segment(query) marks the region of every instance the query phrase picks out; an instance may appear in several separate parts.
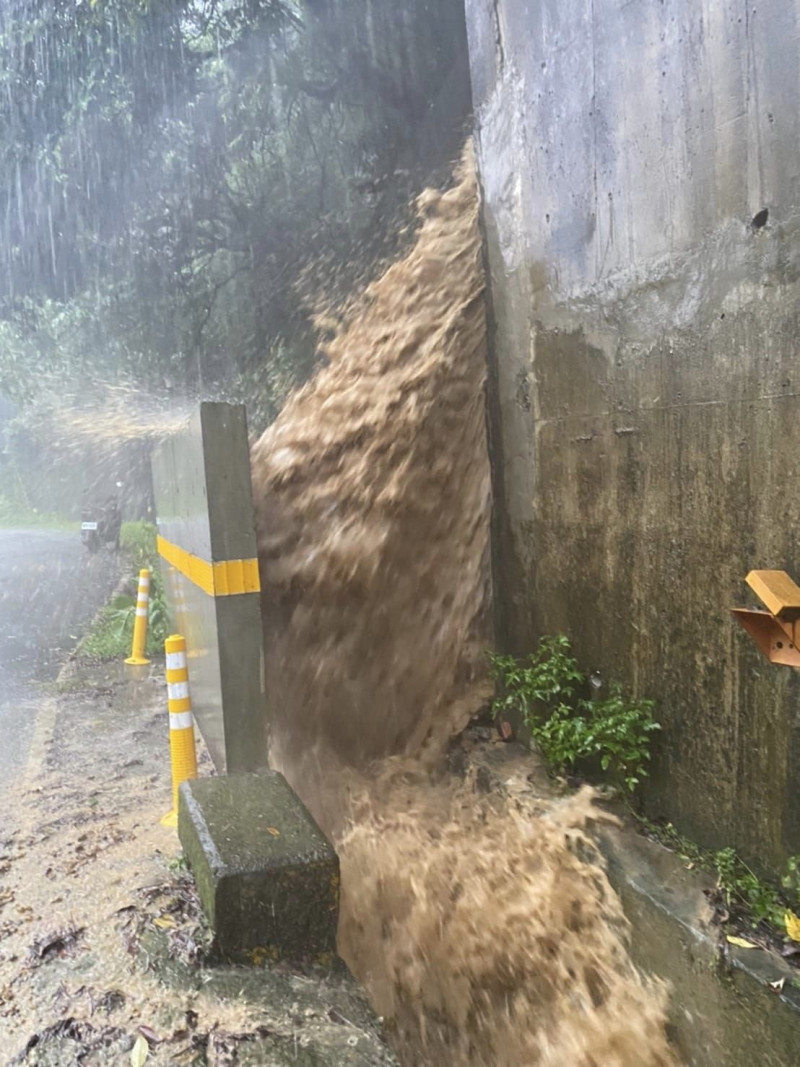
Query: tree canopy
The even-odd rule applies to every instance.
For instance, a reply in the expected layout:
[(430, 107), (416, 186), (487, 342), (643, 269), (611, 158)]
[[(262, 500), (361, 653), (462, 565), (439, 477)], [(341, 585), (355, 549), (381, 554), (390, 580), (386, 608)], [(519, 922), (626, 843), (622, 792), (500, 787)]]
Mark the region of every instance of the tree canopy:
[(49, 382), (54, 390), (127, 375), (158, 391), (248, 390), (257, 423), (269, 421), (289, 388), (308, 374), (315, 354), (302, 293), (330, 273), (354, 282), (385, 251), (400, 207), (435, 155), (454, 151), (468, 100), (460, 59), (463, 13), (456, 1), (432, 5), (422, 0), (191, 0), (7, 0), (0, 8), (0, 392), (26, 406)]

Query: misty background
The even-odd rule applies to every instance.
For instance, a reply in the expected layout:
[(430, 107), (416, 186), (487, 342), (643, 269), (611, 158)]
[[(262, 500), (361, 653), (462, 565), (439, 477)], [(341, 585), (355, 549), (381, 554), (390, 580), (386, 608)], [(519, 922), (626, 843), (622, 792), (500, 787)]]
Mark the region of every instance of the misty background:
[(321, 304), (335, 304), (362, 285), (407, 235), (412, 195), (430, 181), (443, 181), (462, 139), (471, 104), (463, 7), (457, 0), (303, 0), (6, 0), (0, 17), (0, 515), (46, 510), (75, 518), (82, 490), (124, 478), (128, 511), (141, 512), (147, 499), (148, 443), (164, 418), (203, 396), (245, 401), (254, 434), (271, 423), (291, 389), (309, 377), (317, 359), (310, 314)]

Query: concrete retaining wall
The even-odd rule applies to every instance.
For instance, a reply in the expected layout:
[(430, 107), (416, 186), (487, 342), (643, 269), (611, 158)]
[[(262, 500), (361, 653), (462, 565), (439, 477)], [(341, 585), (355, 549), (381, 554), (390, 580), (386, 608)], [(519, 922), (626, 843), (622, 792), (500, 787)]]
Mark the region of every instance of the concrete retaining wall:
[(494, 321), (493, 360), (498, 620), (511, 649), (524, 652), (542, 632), (568, 632), (582, 664), (656, 699), (663, 732), (647, 800), (651, 812), (666, 815), (706, 846), (734, 845), (767, 864), (800, 849), (800, 686), (793, 672), (763, 662), (728, 617), (728, 607), (749, 601), (742, 579), (751, 567), (775, 567), (798, 575), (800, 416), (800, 79), (797, 74), (800, 0), (574, 0), (466, 0)]

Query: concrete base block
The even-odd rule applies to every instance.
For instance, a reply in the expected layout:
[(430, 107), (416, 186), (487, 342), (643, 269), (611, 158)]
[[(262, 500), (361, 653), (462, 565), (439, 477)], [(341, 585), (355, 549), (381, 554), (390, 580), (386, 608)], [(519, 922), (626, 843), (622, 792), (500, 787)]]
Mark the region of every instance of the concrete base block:
[(321, 962), (332, 961), (335, 952), (339, 894), (339, 863), (335, 851), (282, 775), (272, 771), (257, 775), (223, 776), (185, 782), (180, 789), (178, 833), (188, 864), (195, 877), (201, 903), (216, 936), (218, 949), (224, 957), (258, 962), (267, 959), (311, 959)]

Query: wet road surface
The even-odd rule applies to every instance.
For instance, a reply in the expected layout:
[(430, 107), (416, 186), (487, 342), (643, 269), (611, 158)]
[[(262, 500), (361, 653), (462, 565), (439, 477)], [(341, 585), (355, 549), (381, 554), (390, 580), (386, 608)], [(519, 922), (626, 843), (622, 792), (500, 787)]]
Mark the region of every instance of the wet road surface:
[(78, 531), (19, 530), (0, 530), (0, 790), (10, 785), (24, 766), (37, 712), (43, 697), (42, 683), (55, 678), (62, 663), (98, 609), (106, 601), (116, 583), (119, 568), (114, 554), (104, 550), (91, 557), (82, 545)]

